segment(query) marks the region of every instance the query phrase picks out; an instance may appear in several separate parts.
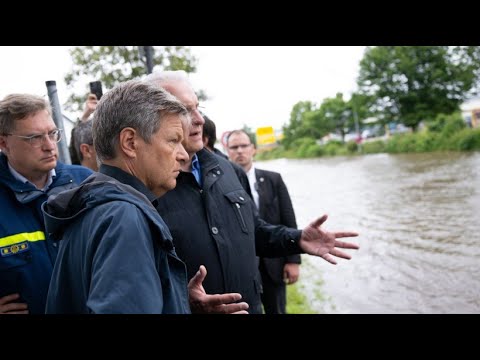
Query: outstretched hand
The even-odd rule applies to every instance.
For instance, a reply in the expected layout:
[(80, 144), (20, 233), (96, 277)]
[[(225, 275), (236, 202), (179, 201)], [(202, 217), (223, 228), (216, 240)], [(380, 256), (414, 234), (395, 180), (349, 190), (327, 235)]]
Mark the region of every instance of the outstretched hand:
[(333, 264), (337, 264), (333, 256), (334, 256), (346, 259), (351, 259), (350, 255), (336, 248), (353, 249), (360, 249), (357, 244), (340, 241), (335, 240), (338, 238), (358, 236), (358, 233), (354, 232), (340, 231), (342, 232), (329, 232), (319, 227), (327, 220), (328, 216), (325, 214), (313, 222), (303, 229), (299, 244), (303, 251), (308, 254), (321, 257), (325, 260)]
[(247, 310), (249, 306), (246, 302), (235, 303), (243, 297), (238, 293), (232, 293), (211, 295), (207, 294), (202, 284), (207, 274), (205, 266), (201, 265), (198, 271), (195, 275), (189, 282), (188, 286), (189, 296), (189, 300), (192, 313), (206, 313), (229, 314), (248, 314)]

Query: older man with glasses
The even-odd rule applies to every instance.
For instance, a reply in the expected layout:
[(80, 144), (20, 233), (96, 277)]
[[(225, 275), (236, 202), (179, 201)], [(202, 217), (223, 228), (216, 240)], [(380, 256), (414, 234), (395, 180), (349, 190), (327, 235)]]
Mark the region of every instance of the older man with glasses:
[(1, 205), (0, 228), (0, 313), (44, 313), (48, 288), (57, 252), (56, 244), (51, 241), (45, 229), (40, 205), (51, 195), (73, 187), (81, 182), (93, 172), (84, 167), (59, 163), (57, 143), (61, 140), (62, 130), (57, 128), (52, 118), (50, 104), (41, 97), (27, 94), (10, 94), (0, 101), (0, 201)]

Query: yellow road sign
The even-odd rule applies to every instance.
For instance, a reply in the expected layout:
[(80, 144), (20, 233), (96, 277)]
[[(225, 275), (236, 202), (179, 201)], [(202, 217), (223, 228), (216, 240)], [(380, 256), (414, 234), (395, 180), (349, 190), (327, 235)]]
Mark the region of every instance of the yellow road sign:
[(263, 127), (257, 128), (256, 133), (257, 146), (265, 145), (274, 144), (276, 141), (275, 135), (273, 127), (269, 126), (270, 127)]

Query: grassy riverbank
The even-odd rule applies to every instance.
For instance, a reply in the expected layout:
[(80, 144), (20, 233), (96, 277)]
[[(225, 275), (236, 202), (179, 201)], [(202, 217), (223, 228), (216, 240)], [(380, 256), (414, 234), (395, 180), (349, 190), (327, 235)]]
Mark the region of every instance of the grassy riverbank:
[(313, 309), (309, 307), (308, 302), (306, 295), (302, 291), (302, 286), (297, 283), (295, 284), (287, 286), (287, 314), (314, 314), (316, 313)]
[[(324, 313), (318, 309), (322, 308), (326, 305), (330, 304), (330, 299), (325, 296), (322, 290), (323, 281), (312, 265), (307, 257), (303, 256), (302, 261), (300, 277), (298, 282), (292, 285), (287, 285), (287, 314), (315, 314)], [(315, 307), (311, 305), (315, 303)]]
[(465, 127), (463, 120), (459, 117), (451, 116), (444, 116), (431, 123), (421, 131), (414, 133), (399, 134), (390, 137), (372, 141), (370, 140), (359, 145), (353, 141), (344, 143), (339, 141), (331, 141), (323, 145), (319, 145), (316, 140), (308, 137), (295, 140), (288, 149), (281, 145), (269, 151), (259, 152), (256, 157), (257, 160), (267, 160), (279, 158), (312, 158), (325, 156), (348, 155), (358, 155), (376, 153), (413, 153), (443, 151), (480, 151), (480, 128), (473, 129)]

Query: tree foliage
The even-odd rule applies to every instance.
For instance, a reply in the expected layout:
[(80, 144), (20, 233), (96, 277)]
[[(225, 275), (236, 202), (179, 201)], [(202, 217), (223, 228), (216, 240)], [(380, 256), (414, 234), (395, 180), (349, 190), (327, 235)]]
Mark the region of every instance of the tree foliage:
[[(146, 74), (146, 59), (139, 51), (141, 47), (135, 46), (85, 46), (72, 48), (70, 52), (73, 64), (71, 72), (66, 75), (64, 79), (71, 94), (68, 99), (66, 105), (67, 110), (78, 111), (83, 107), (88, 91), (87, 82), (98, 80), (102, 81), (104, 89), (109, 89), (121, 82), (140, 77), (142, 75)], [(192, 55), (188, 47), (174, 46), (155, 46), (153, 49), (153, 65), (159, 67), (163, 70), (184, 70), (187, 72), (196, 72), (197, 59)]]
[(293, 106), (290, 116), (290, 120), (288, 125), (283, 126), (283, 131), (284, 137), (282, 143), (288, 149), (295, 139), (306, 137), (310, 137), (314, 138), (309, 132), (304, 120), (307, 114), (308, 114), (315, 110), (315, 106), (312, 102), (308, 101), (299, 102)]
[(343, 138), (346, 132), (356, 131), (356, 126), (355, 121), (358, 121), (359, 125), (361, 120), (369, 116), (368, 105), (371, 101), (371, 97), (366, 95), (353, 93), (349, 101), (345, 101), (342, 93), (337, 93), (335, 97), (324, 99), (319, 107), (309, 101), (296, 103), (292, 110), (289, 124), (283, 127), (284, 136), (283, 143), (288, 149), (296, 140), (306, 138), (315, 139), (319, 139), (328, 134), (334, 132), (338, 134)]
[(343, 140), (346, 129), (350, 128), (353, 121), (353, 113), (348, 103), (343, 98), (343, 94), (338, 92), (334, 98), (326, 98), (322, 103), (319, 110), (316, 123), (312, 124), (316, 127), (324, 130), (322, 136), (323, 136), (330, 132), (336, 132), (341, 135)]
[(358, 79), (358, 85), (362, 93), (374, 97), (371, 108), (373, 112), (386, 117), (388, 121), (398, 121), (416, 129), (421, 120), (434, 119), (438, 113), (450, 114), (458, 109), (460, 104), (467, 98), (478, 92), (478, 82), (480, 67), (480, 47), (417, 46), (381, 46), (367, 49), (360, 63), (360, 73)]

